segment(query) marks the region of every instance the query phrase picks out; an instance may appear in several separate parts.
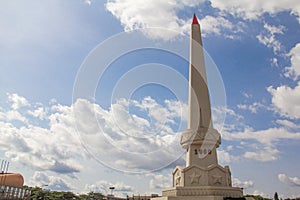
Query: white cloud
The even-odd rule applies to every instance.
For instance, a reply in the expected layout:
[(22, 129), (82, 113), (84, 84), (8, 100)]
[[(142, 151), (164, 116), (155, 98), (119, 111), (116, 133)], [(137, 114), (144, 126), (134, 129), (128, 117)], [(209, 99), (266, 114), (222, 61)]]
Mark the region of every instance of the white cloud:
[(263, 192), (258, 190), (254, 190), (253, 195), (258, 195), (264, 197), (270, 196), (269, 195)]
[(280, 181), (285, 184), (287, 184), (291, 186), (295, 186), (300, 187), (300, 178), (296, 177), (290, 177), (285, 174), (278, 174), (278, 177), (279, 181)]
[(248, 99), (252, 97), (252, 95), (245, 92), (242, 92), (243, 96)]
[(59, 190), (64, 191), (72, 189), (72, 187), (70, 184), (60, 177), (52, 176), (47, 175), (46, 173), (37, 171), (37, 172), (34, 173), (33, 178), (32, 176), (29, 182), (30, 185), (35, 186), (43, 187), (43, 185), (48, 189), (55, 190)]
[(279, 67), (278, 60), (278, 59), (274, 57), (275, 58), (272, 58), (270, 59), (271, 63), (272, 66)]
[(254, 182), (251, 180), (246, 181), (242, 181), (237, 178), (233, 178), (232, 181), (232, 185), (235, 187), (243, 188), (245, 189), (250, 188), (254, 186)]
[(221, 10), (229, 13), (235, 16), (240, 17), (245, 19), (256, 20), (265, 13), (275, 14), (276, 13), (283, 11), (288, 11), (297, 15), (298, 17), (300, 14), (300, 6), (298, 1), (296, 0), (277, 1), (275, 0), (264, 1), (258, 0), (247, 0), (241, 1), (229, 0), (225, 1), (221, 0), (211, 0), (212, 6)]
[(84, 4), (85, 3), (89, 5), (91, 5), (92, 1), (93, 0), (84, 0)]
[(228, 38), (234, 39), (235, 36), (228, 33), (228, 30), (234, 32), (240, 32), (243, 30), (239, 29), (244, 25), (240, 23), (238, 26), (234, 25), (228, 20), (221, 16), (215, 17), (207, 15), (202, 19), (200, 20), (202, 27), (202, 36), (204, 36), (204, 37), (211, 34), (222, 35)]
[(281, 125), (287, 128), (289, 128), (293, 130), (295, 130), (300, 129), (300, 125), (294, 123), (294, 122), (287, 120), (278, 120), (280, 119), (276, 120), (276, 123)]
[[(182, 1), (178, 2), (174, 1), (166, 1), (154, 0), (150, 1), (138, 0), (109, 0), (106, 5), (107, 10), (111, 12), (121, 23), (124, 27), (125, 31), (133, 30), (139, 28), (155, 27), (159, 27), (173, 30), (177, 31), (182, 32), (183, 27), (187, 24), (186, 20), (179, 18), (176, 14), (177, 11), (182, 9), (187, 6), (193, 6), (200, 1)], [(177, 35), (164, 35), (162, 31), (148, 33), (150, 37), (157, 38), (169, 39)]]
[(249, 151), (245, 152), (243, 156), (248, 159), (251, 159), (263, 162), (272, 161), (277, 160), (278, 158), (279, 151), (273, 146), (271, 145), (267, 145), (261, 149), (253, 151)]
[(288, 139), (299, 140), (300, 138), (300, 132), (290, 132), (290, 130), (284, 127), (277, 128), (271, 128), (263, 130), (256, 130), (256, 131), (252, 129), (246, 128), (241, 132), (233, 131), (235, 130), (229, 132), (225, 131), (222, 133), (223, 139), (231, 141), (248, 141), (248, 144), (243, 142), (243, 146), (245, 150), (240, 152), (244, 158), (249, 159), (260, 161), (264, 162), (277, 160), (279, 158), (280, 152), (276, 147), (278, 142), (284, 140)]
[(222, 150), (218, 150), (218, 154), (219, 162), (224, 164), (232, 162), (238, 159), (238, 156), (234, 156), (227, 152), (228, 151)]
[(4, 119), (5, 117), (7, 121), (11, 121), (15, 120), (26, 123), (27, 121), (27, 120), (24, 116), (23, 117), (21, 113), (16, 110), (11, 110), (5, 113), (4, 114)]
[(229, 119), (233, 119), (237, 121), (243, 118), (244, 117), (238, 114), (233, 110), (227, 107), (221, 106), (223, 107), (212, 107), (212, 115), (214, 126), (215, 128), (221, 132), (222, 132), (223, 129), (228, 130), (226, 129), (230, 129), (229, 124), (227, 123), (224, 124), (225, 116), (227, 120)]
[[(79, 140), (79, 138), (95, 157), (108, 166), (128, 171), (133, 170), (144, 170), (149, 171), (167, 166), (179, 158), (184, 151), (179, 144), (180, 126), (176, 124), (182, 120), (186, 120), (182, 113), (186, 113), (186, 104), (179, 102), (167, 100), (164, 106), (160, 105), (148, 96), (140, 102), (136, 101), (128, 101), (121, 99), (111, 106), (111, 110), (105, 110), (98, 105), (82, 99), (77, 100), (72, 106), (66, 106), (53, 102), (50, 108), (40, 105), (38, 109), (33, 106), (28, 106), (18, 118), (28, 122), (21, 127), (15, 125), (13, 121), (8, 121), (5, 117), (7, 113), (12, 112), (16, 113), (17, 111), (12, 109), (5, 112), (1, 110), (0, 115), (0, 127), (1, 137), (0, 144), (6, 156), (12, 160), (36, 170), (45, 171), (50, 171), (62, 174), (75, 174), (79, 172), (83, 169), (83, 161), (87, 161), (92, 158), (84, 149)], [(129, 107), (133, 108), (134, 113), (128, 113)], [(43, 128), (40, 124), (46, 124)], [(80, 134), (80, 139), (76, 134)], [(47, 119), (42, 122), (41, 119)], [(183, 108), (181, 113), (180, 107)]]
[(105, 195), (110, 194), (109, 188), (113, 186), (115, 188), (113, 192), (114, 195), (120, 197), (124, 196), (129, 193), (131, 193), (135, 191), (135, 189), (134, 187), (129, 185), (122, 182), (110, 183), (112, 182), (102, 181), (98, 181), (92, 184), (86, 184), (85, 186), (85, 190), (88, 191), (99, 192)]
[(171, 173), (168, 173), (168, 175), (160, 174), (156, 174), (153, 173), (145, 175), (151, 177), (151, 181), (150, 179), (149, 184), (150, 189), (164, 189), (172, 187), (172, 177)]
[(72, 134), (70, 134), (70, 130), (64, 129), (64, 131), (56, 132), (52, 132), (52, 130), (42, 128), (30, 125), (27, 127), (15, 127), (12, 123), (0, 122), (1, 139), (0, 143), (5, 154), (8, 157), (13, 161), (37, 170), (50, 170), (59, 173), (71, 173), (78, 172), (80, 168), (80, 164), (75, 160), (82, 156), (79, 152), (83, 149), (78, 147), (78, 142), (72, 138)]
[[(154, 0), (150, 1), (134, 0), (109, 0), (106, 5), (106, 8), (118, 19), (119, 19), (125, 31), (130, 31), (138, 28), (157, 27), (169, 29), (178, 32), (178, 33), (174, 33), (157, 30), (158, 31), (147, 32), (147, 35), (152, 38), (171, 39), (179, 33), (188, 33), (189, 32), (192, 16), (188, 19), (179, 17), (178, 12), (182, 11), (187, 7), (193, 7), (202, 3), (203, 2), (198, 0), (175, 1), (166, 1)], [(207, 16), (201, 20), (202, 28), (204, 35), (213, 34), (220, 35), (222, 30), (233, 30), (233, 32), (239, 32), (242, 30), (238, 29), (243, 25), (235, 26), (229, 21), (223, 17), (220, 16), (216, 17), (211, 16)], [(235, 36), (228, 34), (224, 34), (228, 38), (232, 38)], [(155, 12), (155, 15), (152, 14)]]
[(45, 120), (47, 116), (47, 112), (44, 107), (40, 106), (42, 107), (39, 107), (34, 110), (28, 110), (28, 114), (33, 115), (31, 116), (36, 117), (40, 119), (41, 120)]
[(7, 93), (8, 100), (11, 104), (11, 107), (15, 110), (16, 110), (22, 107), (26, 106), (30, 105), (29, 104), (26, 98), (23, 97), (18, 95), (19, 94), (13, 93), (14, 94)]
[(274, 88), (271, 86), (267, 88), (268, 92), (270, 92), (272, 96), (272, 103), (276, 110), (281, 115), (292, 119), (296, 119), (300, 118), (300, 82), (298, 82), (297, 86), (293, 88), (290, 87), (285, 85)]
[[(133, 30), (138, 28), (159, 27), (174, 30), (180, 33), (189, 33), (191, 19), (187, 19), (186, 16), (180, 16), (179, 13), (187, 7), (192, 7), (199, 6), (204, 2), (195, 0), (183, 1), (164, 1), (154, 0), (150, 1), (134, 0), (108, 0), (105, 7), (120, 21), (125, 31)], [(203, 33), (204, 36), (210, 34), (222, 35), (228, 38), (235, 39), (237, 35), (234, 33), (243, 32), (244, 24), (241, 19), (237, 24), (233, 25), (233, 23), (224, 17), (228, 14), (247, 20), (258, 20), (265, 13), (275, 14), (282, 11), (288, 11), (299, 16), (300, 12), (300, 7), (297, 0), (290, 0), (278, 3), (277, 1), (273, 0), (262, 2), (259, 0), (233, 1), (211, 0), (212, 7), (220, 9), (216, 16), (206, 15), (201, 21)], [(283, 26), (276, 27), (265, 23), (264, 27), (267, 33), (262, 33), (257, 36), (258, 40), (265, 45), (273, 49), (276, 53), (281, 50), (282, 46), (279, 40), (274, 39), (276, 34), (283, 34)], [(150, 37), (155, 38), (170, 39), (179, 34), (174, 32), (174, 33), (162, 31), (157, 30), (145, 33)], [(155, 11), (155, 15), (153, 15), (153, 11)]]
[(273, 49), (274, 54), (276, 54), (282, 50), (282, 45), (280, 41), (276, 39), (276, 35), (280, 34), (284, 34), (285, 27), (281, 26), (276, 27), (268, 24), (266, 22), (264, 25), (265, 31), (256, 36), (256, 37), (259, 41), (259, 42), (263, 44), (269, 48)]
[(285, 67), (285, 76), (294, 80), (297, 80), (299, 78), (300, 74), (300, 43), (299, 43), (293, 48), (292, 48), (288, 54), (291, 58), (291, 66), (287, 67)]
[(259, 102), (255, 102), (249, 105), (245, 104), (239, 104), (236, 106), (240, 109), (244, 110), (248, 110), (252, 113), (258, 113), (256, 112), (262, 108), (266, 108), (267, 107)]

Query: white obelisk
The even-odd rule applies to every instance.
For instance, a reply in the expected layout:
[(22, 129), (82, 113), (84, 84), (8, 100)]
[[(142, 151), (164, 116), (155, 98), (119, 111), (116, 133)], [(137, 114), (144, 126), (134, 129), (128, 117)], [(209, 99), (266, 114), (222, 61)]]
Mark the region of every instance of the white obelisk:
[(206, 71), (200, 28), (196, 15), (194, 13), (193, 22), (191, 26), (190, 49), (189, 86), (189, 108), (188, 129), (182, 133), (182, 137), (181, 144), (187, 151), (186, 166), (197, 165), (202, 167), (206, 167), (213, 164), (217, 164), (217, 158), (216, 149), (220, 143), (220, 135), (213, 127), (211, 114), (211, 110)]
[(189, 108), (188, 129), (183, 131), (180, 143), (186, 151), (186, 167), (178, 166), (173, 170), (173, 187), (162, 191), (163, 196), (159, 198), (155, 198), (155, 200), (223, 200), (224, 197), (243, 197), (242, 189), (231, 186), (231, 173), (228, 166), (223, 167), (218, 164), (216, 149), (220, 145), (221, 139), (219, 132), (213, 128), (212, 118), (207, 78), (206, 75), (206, 69), (204, 57), (200, 27), (195, 13), (191, 27), (190, 51), (189, 82)]

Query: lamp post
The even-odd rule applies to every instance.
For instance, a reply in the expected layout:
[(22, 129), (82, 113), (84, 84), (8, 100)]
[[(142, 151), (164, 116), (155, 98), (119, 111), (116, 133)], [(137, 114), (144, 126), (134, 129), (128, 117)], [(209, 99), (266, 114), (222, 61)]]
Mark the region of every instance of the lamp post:
[[(44, 191), (43, 187), (45, 187), (50, 186), (48, 184), (45, 184), (41, 185), (42, 192), (43, 191)], [(43, 200), (45, 200), (46, 193), (44, 194), (43, 195)]]
[(111, 190), (111, 197), (113, 194), (113, 190), (116, 188), (112, 186), (108, 188)]
[(41, 185), (42, 190), (44, 186), (45, 187), (50, 186), (48, 184), (45, 184)]

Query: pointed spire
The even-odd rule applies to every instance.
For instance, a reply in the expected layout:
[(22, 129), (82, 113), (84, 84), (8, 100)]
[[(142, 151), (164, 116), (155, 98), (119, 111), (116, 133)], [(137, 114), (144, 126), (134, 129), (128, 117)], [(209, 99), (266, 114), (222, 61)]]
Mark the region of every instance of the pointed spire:
[(192, 24), (199, 24), (196, 16), (194, 12), (193, 20)]

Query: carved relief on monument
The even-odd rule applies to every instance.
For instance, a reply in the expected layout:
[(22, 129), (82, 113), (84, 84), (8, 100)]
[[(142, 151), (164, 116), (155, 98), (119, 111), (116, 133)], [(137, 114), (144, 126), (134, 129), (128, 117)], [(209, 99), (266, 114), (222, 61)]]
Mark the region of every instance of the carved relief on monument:
[[(230, 182), (229, 184), (228, 176), (229, 177), (228, 169), (224, 168), (220, 166), (214, 166), (209, 169), (209, 185), (220, 186), (229, 186)], [(231, 183), (231, 180), (230, 181)]]
[(225, 166), (224, 168), (226, 172), (227, 178), (227, 184), (228, 186), (232, 186), (231, 176), (231, 172), (229, 166)]
[(184, 182), (183, 178), (182, 167), (179, 166), (175, 168), (173, 172), (173, 187), (182, 186), (183, 186), (183, 180)]
[(184, 179), (184, 186), (201, 186), (206, 185), (208, 184), (207, 177), (207, 171), (206, 171), (200, 167), (196, 166), (189, 166), (191, 167), (184, 168), (182, 172), (183, 173), (185, 178)]

